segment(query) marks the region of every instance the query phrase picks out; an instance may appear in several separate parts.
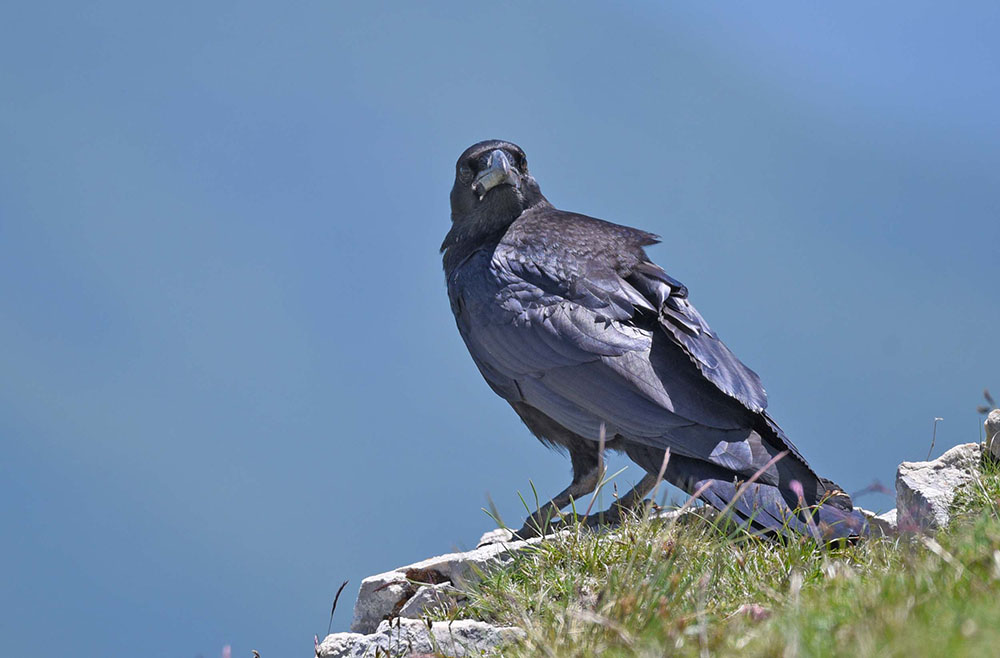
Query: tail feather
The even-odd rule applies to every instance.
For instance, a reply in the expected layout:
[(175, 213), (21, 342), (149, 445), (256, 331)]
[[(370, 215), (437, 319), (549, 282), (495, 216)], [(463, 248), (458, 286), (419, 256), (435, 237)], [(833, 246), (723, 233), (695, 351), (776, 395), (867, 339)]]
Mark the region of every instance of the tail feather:
[(700, 498), (720, 510), (728, 510), (738, 523), (754, 530), (784, 535), (815, 535), (824, 540), (856, 537), (868, 534), (868, 521), (856, 510), (828, 502), (801, 509), (797, 502), (789, 502), (789, 492), (782, 492), (777, 486), (755, 483), (741, 486), (731, 481), (709, 479), (693, 483), (696, 491), (705, 488)]
[[(701, 499), (721, 511), (725, 511), (738, 523), (753, 531), (791, 536), (795, 535), (816, 536), (828, 540), (863, 536), (869, 533), (867, 518), (853, 508), (850, 498), (831, 482), (818, 477), (803, 463), (790, 456), (784, 461), (778, 461), (765, 477), (755, 480), (719, 465), (677, 454), (671, 454), (664, 476), (667, 481), (692, 494), (698, 493)], [(630, 457), (650, 472), (656, 472), (662, 461), (662, 454), (644, 447), (629, 444), (626, 449)]]

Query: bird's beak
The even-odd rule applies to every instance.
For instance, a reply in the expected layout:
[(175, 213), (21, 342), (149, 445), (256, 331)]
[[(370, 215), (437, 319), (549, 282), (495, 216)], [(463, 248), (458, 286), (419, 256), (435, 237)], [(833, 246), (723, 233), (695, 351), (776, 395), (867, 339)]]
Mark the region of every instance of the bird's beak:
[(472, 189), (481, 201), (488, 191), (502, 184), (512, 185), (516, 188), (520, 186), (520, 176), (516, 169), (511, 163), (506, 153), (499, 148), (490, 153), (487, 163), (487, 167), (478, 175), (472, 185)]

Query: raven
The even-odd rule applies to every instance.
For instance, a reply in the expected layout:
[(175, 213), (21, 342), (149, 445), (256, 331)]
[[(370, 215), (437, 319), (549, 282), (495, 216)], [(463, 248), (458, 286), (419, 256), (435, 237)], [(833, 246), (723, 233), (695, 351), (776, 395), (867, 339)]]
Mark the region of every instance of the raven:
[(519, 534), (531, 535), (573, 500), (594, 491), (600, 478), (601, 446), (624, 453), (647, 473), (609, 512), (613, 517), (638, 504), (650, 493), (665, 463), (664, 479), (721, 510), (728, 510), (752, 531), (781, 534), (819, 532), (830, 538), (866, 535), (867, 522), (835, 483), (819, 477), (766, 411), (767, 399), (758, 375), (735, 357), (691, 304), (687, 288), (647, 258), (644, 248), (660, 241), (654, 234), (556, 208), (543, 196), (520, 147), (508, 141), (490, 140), (471, 145), (459, 158), (450, 198), (452, 226), (441, 247), (451, 308), (469, 353), (490, 387), (511, 405), (531, 432), (545, 444), (568, 451), (573, 471), (572, 483), (535, 514), (529, 516)]

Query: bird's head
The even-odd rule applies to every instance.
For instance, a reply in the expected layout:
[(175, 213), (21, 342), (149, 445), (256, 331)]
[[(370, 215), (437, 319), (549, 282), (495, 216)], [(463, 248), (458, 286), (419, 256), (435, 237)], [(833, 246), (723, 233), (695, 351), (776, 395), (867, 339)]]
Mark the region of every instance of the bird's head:
[(462, 153), (457, 162), (455, 180), (451, 195), (452, 222), (475, 218), (479, 220), (486, 217), (498, 220), (514, 221), (525, 209), (544, 201), (538, 185), (528, 170), (526, 157), (522, 149), (515, 144), (501, 140), (487, 140), (471, 146)]

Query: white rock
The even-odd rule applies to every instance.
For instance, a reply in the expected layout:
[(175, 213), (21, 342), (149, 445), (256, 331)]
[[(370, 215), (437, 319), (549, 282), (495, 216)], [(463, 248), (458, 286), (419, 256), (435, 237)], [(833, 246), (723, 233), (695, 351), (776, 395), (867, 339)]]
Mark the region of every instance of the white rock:
[(699, 503), (693, 506), (681, 508), (664, 507), (651, 512), (650, 518), (664, 522), (668, 522), (690, 520), (711, 520), (716, 518), (719, 514), (719, 509)]
[(374, 631), (380, 621), (390, 616), (402, 606), (415, 592), (416, 587), (407, 580), (404, 573), (393, 571), (368, 577), (362, 581), (355, 605), (351, 631), (355, 633), (369, 633)]
[(522, 639), (526, 635), (522, 629), (515, 627), (499, 627), (477, 620), (465, 619), (448, 622), (444, 621), (432, 623), (432, 632), (438, 644), (439, 650), (448, 655), (460, 656), (469, 655), (476, 655), (483, 652), (491, 652), (502, 645)]
[(351, 656), (355, 647), (362, 643), (366, 643), (368, 636), (358, 633), (344, 632), (331, 634), (326, 637), (321, 644), (316, 647), (315, 655), (318, 657)]
[(986, 435), (986, 445), (992, 457), (996, 460), (1000, 461), (1000, 409), (994, 409), (989, 414), (984, 424)]
[(946, 526), (950, 518), (949, 510), (957, 489), (973, 480), (981, 458), (982, 448), (977, 442), (957, 446), (949, 450), (936, 460), (921, 462), (904, 462), (899, 465), (896, 480), (898, 528), (902, 531), (935, 530)]
[(897, 534), (896, 521), (896, 509), (891, 510), (880, 515), (868, 510), (855, 505), (854, 509), (862, 514), (868, 520), (870, 528), (874, 536), (892, 536)]
[(403, 605), (398, 614), (402, 617), (414, 619), (418, 619), (428, 612), (452, 606), (458, 604), (464, 597), (463, 593), (452, 586), (449, 581), (441, 584), (423, 585), (419, 587), (414, 595)]
[(373, 634), (343, 633), (332, 634), (326, 637), (316, 650), (316, 658), (368, 658), (375, 656), (398, 657), (415, 654), (433, 654), (459, 658), (495, 654), (500, 646), (520, 639), (524, 634), (521, 629), (514, 627), (496, 627), (481, 621), (471, 620), (439, 621), (430, 625), (418, 620), (398, 618), (391, 621), (381, 621)]
[(431, 558), (384, 573), (366, 578), (361, 583), (350, 630), (357, 633), (372, 633), (380, 622), (395, 616), (416, 592), (420, 584), (438, 584), (450, 581), (458, 589), (464, 589), (479, 580), (481, 575), (486, 569), (513, 559), (513, 553), (539, 542), (543, 538), (535, 538), (527, 540), (486, 545), (471, 551), (447, 554)]
[(481, 536), (477, 544), (477, 548), (492, 544), (501, 543), (510, 543), (514, 541), (514, 533), (510, 529), (504, 528), (498, 528), (491, 531), (488, 531)]
[[(553, 536), (572, 532), (563, 528), (545, 538), (537, 537), (526, 540), (511, 541), (513, 536), (508, 530), (498, 529), (485, 534), (480, 542), (491, 542), (470, 551), (445, 554), (366, 578), (362, 581), (354, 609), (354, 614), (350, 629), (353, 633), (373, 633), (381, 621), (399, 616), (418, 592), (421, 585), (437, 585), (448, 582), (457, 590), (463, 591), (480, 579), (480, 575), (488, 569), (512, 560), (515, 553)], [(690, 516), (712, 515), (714, 510), (700, 506), (681, 510), (659, 510), (653, 515), (665, 522)], [(408, 612), (419, 618), (420, 613), (413, 612), (422, 602), (417, 600)], [(613, 531), (612, 526), (597, 531)]]
[(480, 576), (487, 568), (497, 564), (501, 564), (513, 559), (513, 553), (530, 545), (540, 542), (543, 538), (535, 538), (527, 540), (487, 545), (470, 551), (446, 554), (427, 559), (396, 570), (409, 573), (435, 572), (442, 577), (439, 582), (449, 581), (460, 588), (480, 580)]
[(897, 509), (895, 508), (875, 517), (876, 518), (876, 522), (880, 524), (886, 532), (886, 534), (895, 534), (897, 530)]

